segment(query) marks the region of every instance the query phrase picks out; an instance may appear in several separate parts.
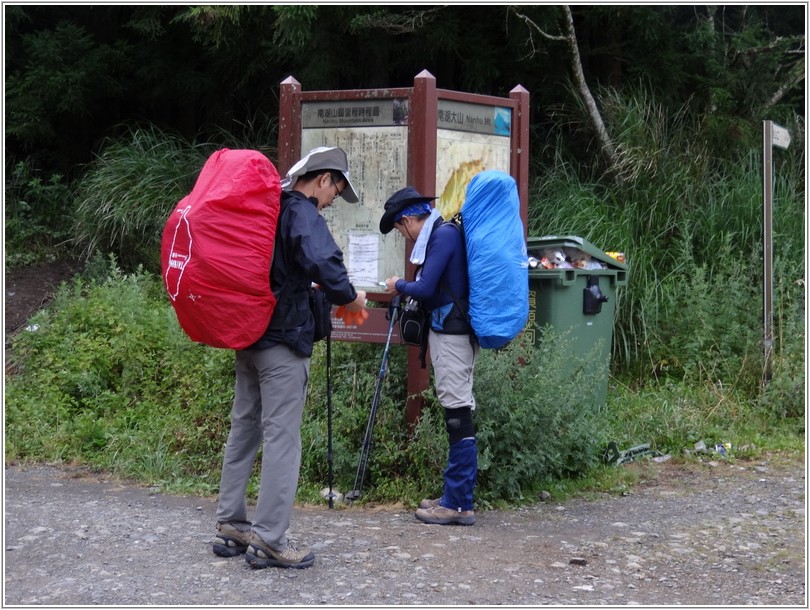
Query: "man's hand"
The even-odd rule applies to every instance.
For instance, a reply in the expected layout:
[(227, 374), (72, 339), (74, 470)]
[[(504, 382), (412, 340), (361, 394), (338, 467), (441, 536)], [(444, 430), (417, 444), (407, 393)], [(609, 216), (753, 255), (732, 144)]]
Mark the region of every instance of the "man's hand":
[(359, 290), (354, 301), (338, 307), (335, 315), (339, 318), (342, 318), (347, 325), (351, 325), (360, 326), (365, 322), (369, 315), (366, 306), (366, 291)]

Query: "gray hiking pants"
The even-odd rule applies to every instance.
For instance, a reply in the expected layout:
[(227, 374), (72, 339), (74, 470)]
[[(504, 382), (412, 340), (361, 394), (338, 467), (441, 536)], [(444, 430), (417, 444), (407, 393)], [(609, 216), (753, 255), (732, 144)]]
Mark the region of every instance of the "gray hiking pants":
[(234, 399), (231, 412), (231, 426), (226, 445), (222, 468), (217, 515), (218, 522), (248, 522), (246, 496), (247, 486), (260, 445), (262, 449), (261, 475), (259, 495), (252, 527), (270, 547), (282, 549), (286, 546), (288, 530), (297, 489), (301, 458), (301, 435), (300, 430), (309, 374), (310, 358), (297, 356), (286, 346), (280, 345), (262, 350), (244, 350), (236, 352), (235, 365), (236, 377)]

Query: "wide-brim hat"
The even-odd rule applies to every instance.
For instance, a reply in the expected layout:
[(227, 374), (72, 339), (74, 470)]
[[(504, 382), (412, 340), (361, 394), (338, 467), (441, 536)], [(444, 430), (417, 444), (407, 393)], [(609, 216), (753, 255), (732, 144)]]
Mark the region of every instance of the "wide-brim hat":
[(380, 221), (379, 227), (382, 234), (387, 234), (393, 229), (396, 216), (407, 207), (413, 204), (423, 202), (429, 202), (438, 198), (421, 195), (414, 187), (408, 186), (397, 191), (388, 199), (384, 205), (385, 211)]
[(348, 202), (356, 204), (359, 200), (357, 193), (350, 180), (347, 156), (344, 150), (338, 147), (319, 147), (312, 150), (304, 157), (292, 166), (281, 183), (282, 189), (286, 191), (291, 190), (299, 177), (313, 171), (322, 170), (332, 170), (340, 172), (346, 180), (346, 186), (339, 195)]

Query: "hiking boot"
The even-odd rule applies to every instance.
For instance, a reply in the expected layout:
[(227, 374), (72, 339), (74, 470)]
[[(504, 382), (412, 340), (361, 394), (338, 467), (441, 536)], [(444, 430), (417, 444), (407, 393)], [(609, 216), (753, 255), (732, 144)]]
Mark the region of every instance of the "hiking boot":
[(217, 534), (213, 542), (213, 553), (221, 557), (233, 557), (246, 552), (247, 549), (250, 523), (246, 523), (242, 526), (248, 528), (244, 530), (238, 529), (234, 524), (225, 522), (220, 522), (216, 524)]
[(257, 533), (251, 532), (245, 557), (248, 564), (253, 568), (260, 569), (268, 567), (299, 568), (305, 568), (311, 566), (315, 559), (315, 555), (307, 549), (300, 550), (288, 541), (285, 549), (278, 550), (274, 549), (265, 543)]
[(473, 525), (475, 522), (474, 510), (464, 511), (454, 510), (440, 506), (430, 508), (420, 508), (415, 513), (416, 518), (424, 523), (444, 525), (449, 525), (453, 524), (462, 525)]
[(439, 506), (440, 498), (434, 499), (424, 499), (420, 501), (419, 508), (422, 509), (426, 509), (435, 508)]

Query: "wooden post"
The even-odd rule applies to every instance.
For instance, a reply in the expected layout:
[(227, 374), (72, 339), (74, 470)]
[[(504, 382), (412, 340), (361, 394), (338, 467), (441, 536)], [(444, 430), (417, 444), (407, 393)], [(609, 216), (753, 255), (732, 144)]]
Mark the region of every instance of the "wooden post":
[[(437, 121), (438, 103), (435, 77), (425, 69), (415, 77), (413, 91), (410, 102), (408, 138), (408, 174), (410, 183), (422, 194), (433, 196), (436, 188), (435, 180), (437, 145)], [(419, 357), (419, 347), (408, 347), (408, 371), (406, 419), (411, 430), (421, 415), (425, 403), (420, 395), (429, 385), (429, 368), (422, 369)], [(409, 242), (406, 248), (406, 277), (410, 279), (414, 278), (415, 268), (408, 260), (414, 244)]]
[(516, 180), (520, 202), (521, 216), (524, 220), (524, 238), (528, 238), (528, 191), (529, 155), (530, 93), (523, 87), (519, 85), (510, 91), (510, 98), (516, 101), (517, 107), (514, 114), (512, 140), (513, 144), (512, 161), (513, 175)]
[(301, 84), (294, 78), (290, 76), (282, 82), (280, 87), (278, 152), (277, 167), (279, 174), (283, 177), (296, 161), (301, 157)]

